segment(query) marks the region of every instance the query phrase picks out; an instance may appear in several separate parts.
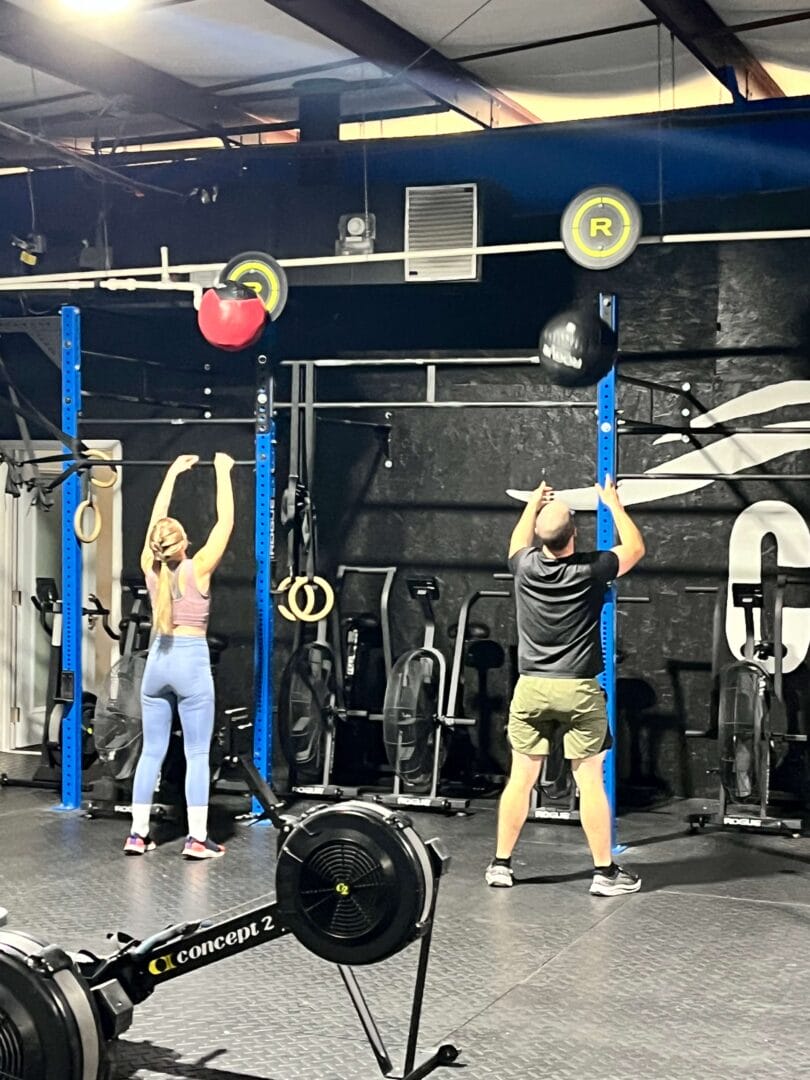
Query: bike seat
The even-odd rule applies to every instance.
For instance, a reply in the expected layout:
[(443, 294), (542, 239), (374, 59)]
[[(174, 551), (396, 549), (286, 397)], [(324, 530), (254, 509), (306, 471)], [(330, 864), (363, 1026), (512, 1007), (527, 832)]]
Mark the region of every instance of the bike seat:
[(379, 628), (380, 624), (380, 618), (372, 613), (362, 613), (348, 616), (343, 619), (343, 624), (344, 628), (357, 628), (363, 630), (371, 630)]
[[(488, 625), (481, 622), (469, 622), (466, 627), (465, 640), (469, 641), (474, 640), (481, 640), (489, 638), (491, 630)], [(458, 623), (452, 623), (448, 629), (448, 634), (451, 640), (455, 640), (458, 634)]]
[(208, 633), (206, 640), (211, 654), (212, 661), (216, 662), (220, 655), (228, 648), (229, 640), (227, 636)]
[(485, 640), (473, 640), (468, 642), (465, 654), (465, 664), (481, 671), (497, 669), (503, 666), (505, 659), (505, 652), (503, 648), (498, 642), (489, 639)]

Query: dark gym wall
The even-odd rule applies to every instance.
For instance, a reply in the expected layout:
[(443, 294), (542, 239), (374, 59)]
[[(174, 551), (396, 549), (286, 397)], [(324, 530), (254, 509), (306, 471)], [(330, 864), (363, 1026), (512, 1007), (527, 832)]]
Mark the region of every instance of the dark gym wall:
[[(810, 287), (795, 274), (807, 261), (808, 244), (799, 241), (643, 248), (617, 270), (598, 275), (576, 270), (559, 254), (487, 262), (481, 285), (300, 290), (294, 299), (295, 325), (312, 328), (299, 354), (459, 347), (528, 346), (545, 317), (577, 298), (590, 302), (598, 288), (619, 294), (622, 350), (687, 355), (632, 364), (626, 370), (675, 385), (688, 378), (706, 408), (775, 382), (810, 378)], [(489, 584), (491, 573), (503, 569), (505, 550), (519, 507), (504, 494), (507, 487), (530, 488), (544, 472), (559, 488), (586, 486), (593, 482), (595, 431), (590, 412), (537, 410), (394, 410), (391, 469), (384, 468), (379, 443), (368, 430), (319, 425), (317, 490), (324, 567), (344, 561), (399, 564), (405, 571), (437, 572), (443, 583), (437, 610), (442, 643), (466, 591)], [(651, 605), (621, 610), (623, 705), (619, 755), (625, 800), (639, 801), (669, 794), (711, 792), (712, 744), (684, 740), (685, 729), (705, 727), (709, 686), (707, 673), (691, 669), (710, 653), (711, 599), (683, 595), (685, 584), (720, 584), (727, 576), (729, 530), (742, 507), (762, 498), (785, 500), (810, 517), (807, 485), (787, 479), (782, 483), (714, 484), (700, 492), (640, 508), (635, 512), (648, 540), (648, 555), (642, 567), (621, 585), (620, 593), (651, 596)], [(126, 315), (87, 312), (85, 348), (143, 356), (165, 356), (168, 341), (179, 371), (149, 371), (149, 394), (167, 400), (208, 401), (217, 416), (251, 416), (253, 371), (251, 359), (197, 351), (194, 326), (186, 313)], [(250, 469), (236, 470), (237, 534), (215, 581), (213, 628), (231, 638), (220, 681), (221, 700), (238, 705), (251, 694), (253, 598), (253, 489)], [(220, 448), (240, 459), (252, 457), (251, 428), (109, 425), (87, 433), (121, 436), (128, 458), (170, 458), (189, 450), (209, 459)], [(566, 392), (545, 384), (537, 368), (441, 370), (440, 398), (566, 399)], [(334, 369), (319, 374), (319, 393), (327, 400), (418, 398), (424, 391), (424, 373)], [(134, 571), (159, 470), (134, 468), (125, 474), (125, 564)], [(214, 516), (213, 473), (209, 468), (180, 478), (174, 508), (196, 543), (202, 539)], [(55, 386), (48, 363), (6, 338), (13, 369), (43, 402)], [(654, 446), (654, 435), (622, 440), (622, 469), (633, 472), (670, 459), (690, 447)], [(86, 362), (86, 386), (135, 390), (130, 367), (98, 359)], [(418, 616), (400, 580), (394, 598), (395, 646), (399, 651), (418, 637)], [(506, 759), (501, 724), (508, 686), (508, 669), (492, 676), (491, 689), (501, 716), (487, 738), (495, 764)], [(515, 642), (510, 604), (491, 601), (478, 612), (504, 646)], [(139, 407), (92, 398), (85, 405), (86, 416), (144, 415)], [(647, 391), (625, 386), (620, 399), (627, 416), (649, 416)], [(655, 419), (678, 423), (682, 402), (661, 395), (654, 402)], [(765, 468), (785, 473), (810, 471), (807, 453), (794, 453)], [(279, 486), (286, 478), (287, 420), (279, 420)], [(579, 514), (580, 541), (592, 542), (593, 514)], [(763, 422), (805, 419), (802, 409), (757, 418)], [(807, 708), (806, 676), (791, 679)], [(279, 626), (280, 658), (290, 640), (287, 626)], [(151, 415), (173, 415), (181, 411), (153, 409)], [(288, 396), (282, 371), (279, 398)]]
[[(297, 323), (312, 323), (305, 352), (416, 349), (508, 345), (514, 341), (501, 321), (495, 336), (486, 297), (506, 297), (511, 280), (514, 335), (523, 345), (546, 317), (575, 298), (591, 302), (598, 287), (620, 297), (621, 343), (625, 352), (664, 352), (665, 359), (629, 364), (625, 371), (673, 384), (689, 380), (699, 401), (708, 408), (774, 382), (810, 378), (807, 324), (810, 290), (794, 273), (808, 258), (805, 241), (641, 249), (618, 270), (597, 276), (576, 270), (560, 255), (490, 262), (481, 286), (304, 290), (296, 297)], [(544, 473), (560, 488), (589, 486), (594, 480), (595, 426), (589, 411), (511, 410), (393, 410), (392, 468), (385, 469), (379, 442), (370, 431), (319, 424), (316, 490), (324, 567), (330, 571), (341, 561), (400, 565), (404, 572), (433, 572), (440, 575), (439, 638), (443, 644), (466, 591), (490, 584), (492, 572), (504, 569), (505, 545), (520, 508), (504, 494), (507, 487), (530, 488)], [(794, 453), (762, 469), (787, 473), (784, 483), (716, 483), (699, 492), (634, 510), (648, 540), (648, 555), (642, 568), (621, 584), (620, 594), (651, 597), (650, 605), (622, 608), (622, 727), (620, 760), (625, 800), (712, 791), (713, 745), (684, 739), (684, 730), (706, 727), (709, 675), (698, 668), (711, 652), (711, 598), (684, 595), (685, 584), (721, 584), (727, 577), (729, 533), (741, 508), (761, 498), (785, 500), (809, 516), (807, 485), (787, 479), (791, 472), (809, 471), (808, 453)], [(252, 481), (249, 470), (237, 470), (238, 529), (215, 589), (214, 627), (232, 638), (220, 683), (223, 700), (237, 704), (248, 697), (252, 662)], [(566, 400), (566, 391), (546, 385), (538, 368), (440, 369), (438, 396), (451, 399)], [(209, 458), (220, 447), (243, 459), (252, 455), (250, 429), (194, 427), (120, 428), (128, 457), (168, 457), (191, 450)], [(424, 393), (423, 372), (321, 369), (318, 393), (331, 400), (416, 399)], [(250, 359), (216, 357), (213, 373), (193, 364), (187, 378), (211, 381), (216, 415), (249, 415), (252, 407)], [(149, 504), (160, 478), (154, 469), (126, 473), (125, 536), (127, 564), (135, 567)], [(176, 512), (198, 541), (214, 516), (213, 477), (209, 469), (180, 479)], [(624, 471), (640, 471), (692, 448), (678, 444), (654, 445), (654, 435), (622, 439), (621, 461)], [(419, 637), (419, 618), (400, 578), (394, 598), (394, 645), (399, 651)], [(486, 737), (495, 764), (506, 761), (502, 725), (509, 669), (493, 674), (490, 685), (502, 718)], [(477, 611), (504, 646), (515, 642), (511, 604), (492, 601)], [(625, 386), (620, 401), (627, 416), (649, 417), (648, 392)], [(655, 419), (678, 424), (683, 401), (656, 395)], [(278, 485), (285, 483), (288, 422), (280, 419)], [(802, 419), (801, 409), (752, 419), (752, 423)], [(592, 543), (593, 514), (581, 513), (580, 541)], [(183, 321), (158, 325), (182, 341), (191, 330)], [(791, 681), (807, 704), (807, 678), (796, 675)], [(90, 334), (110, 333), (116, 322), (105, 317)], [(289, 642), (288, 626), (278, 627), (281, 658)], [(280, 569), (283, 565), (283, 534), (278, 534)], [(103, 403), (90, 401), (86, 412), (98, 412)], [(287, 397), (282, 371), (279, 398)]]
[[(391, 267), (372, 286), (362, 271), (307, 287), (293, 275), (289, 306), (277, 326), (277, 356), (299, 358), (358, 353), (535, 349), (542, 322), (577, 298), (591, 302), (599, 289), (619, 294), (624, 351), (724, 350), (722, 355), (633, 364), (633, 372), (674, 383), (688, 378), (707, 407), (785, 378), (808, 378), (808, 328), (807, 243), (775, 243), (642, 247), (624, 266), (603, 275), (579, 271), (559, 252), (484, 259), (481, 282), (424, 286), (394, 284)], [(807, 190), (783, 191), (807, 183), (810, 138), (805, 113), (762, 109), (736, 115), (651, 119), (557, 126), (533, 132), (370, 146), (369, 165), (382, 248), (400, 248), (404, 184), (480, 180), (486, 242), (554, 238), (564, 202), (588, 182), (620, 182), (643, 201), (646, 230), (757, 229), (806, 226)], [(442, 641), (465, 592), (502, 568), (508, 536), (519, 510), (504, 489), (532, 487), (543, 469), (559, 488), (593, 483), (595, 428), (587, 411), (395, 410), (391, 469), (384, 469), (376, 440), (366, 431), (319, 425), (317, 496), (325, 566), (351, 559), (439, 572), (444, 586), (438, 613)], [(704, 725), (709, 680), (688, 665), (709, 655), (710, 603), (684, 598), (684, 583), (718, 583), (727, 573), (729, 531), (741, 508), (757, 498), (783, 498), (808, 515), (804, 484), (717, 484), (684, 498), (641, 508), (637, 515), (648, 536), (648, 560), (620, 591), (652, 597), (651, 605), (622, 610), (624, 697), (620, 759), (626, 798), (710, 790), (715, 782), (704, 774), (712, 747), (684, 741), (683, 730)], [(216, 155), (209, 161), (143, 171), (183, 191), (209, 179), (222, 184), (215, 207), (190, 199), (111, 197), (115, 265), (152, 264), (159, 243), (169, 242), (174, 261), (217, 259), (237, 250), (262, 246), (281, 256), (331, 251), (338, 214), (361, 206), (361, 149), (346, 145), (267, 154)], [(96, 356), (85, 361), (85, 385), (93, 390), (210, 406), (216, 417), (252, 415), (252, 358), (220, 354), (203, 346), (188, 307), (106, 300), (101, 309), (82, 296), (85, 349), (164, 362), (147, 371)], [(215, 583), (214, 628), (232, 638), (219, 681), (222, 701), (241, 704), (251, 692), (253, 604), (253, 486), (249, 468), (236, 471), (238, 531)], [(35, 177), (44, 228), (54, 242), (45, 270), (74, 267), (79, 241), (94, 225), (98, 207), (86, 188), (63, 170)], [(229, 450), (239, 460), (253, 456), (250, 428), (111, 425), (87, 433), (119, 436), (130, 459)], [(563, 398), (534, 368), (474, 369), (441, 371), (441, 397)], [(422, 395), (422, 374), (358, 371), (321, 373), (323, 397), (381, 399)], [(159, 471), (132, 469), (125, 476), (125, 565), (134, 571)], [(181, 478), (175, 510), (198, 543), (214, 518), (213, 474), (202, 470)], [(3, 338), (4, 351), (29, 393), (59, 415), (56, 373), (20, 341)], [(646, 436), (622, 441), (622, 466), (635, 472), (681, 452)], [(85, 402), (85, 416), (194, 415), (180, 406), (146, 408), (96, 397)], [(400, 581), (395, 602), (395, 645), (401, 649), (418, 634), (418, 619)], [(25, 232), (27, 193), (4, 182), (0, 197), (12, 229)], [(515, 637), (508, 603), (479, 610), (505, 645)], [(621, 400), (629, 415), (648, 415), (644, 391), (624, 389)], [(678, 422), (682, 403), (664, 396), (655, 402), (655, 417)], [(808, 471), (808, 455), (795, 453), (774, 463), (775, 471)], [(279, 421), (279, 487), (286, 478), (287, 421)], [(503, 733), (497, 727), (488, 735), (495, 761), (504, 761)], [(658, 131), (665, 148), (665, 191), (658, 190)], [(492, 679), (502, 705), (508, 692), (506, 671)], [(580, 538), (591, 542), (593, 515), (581, 514)], [(285, 625), (279, 629), (282, 658), (289, 636)], [(773, 355), (742, 355), (757, 347), (775, 350)]]

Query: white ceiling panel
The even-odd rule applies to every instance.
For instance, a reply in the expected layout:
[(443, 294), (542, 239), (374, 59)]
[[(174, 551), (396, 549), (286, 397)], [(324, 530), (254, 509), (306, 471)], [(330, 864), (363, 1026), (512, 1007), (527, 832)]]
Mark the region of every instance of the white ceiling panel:
[(91, 117), (98, 116), (105, 105), (104, 101), (95, 95), (84, 93), (79, 96), (49, 102), (45, 104), (26, 102), (23, 108), (9, 108), (5, 102), (0, 108), (0, 118), (13, 123), (19, 122), (35, 131), (37, 122), (66, 114)]
[(223, 91), (221, 96), (249, 99), (252, 91), (266, 89), (270, 91), (280, 90), (288, 88), (300, 80), (310, 78), (336, 80), (344, 81), (349, 85), (358, 82), (385, 77), (389, 74), (368, 61), (309, 75), (294, 74), (287, 78), (274, 78), (270, 81), (259, 81)]
[[(714, 0), (713, 6), (724, 21), (732, 27), (754, 56), (765, 64), (785, 65), (794, 70), (780, 80), (777, 67), (771, 73), (789, 94), (810, 93), (810, 86), (806, 78), (802, 79), (802, 70), (810, 72), (810, 19), (787, 22), (768, 27), (759, 27), (748, 30), (742, 29), (746, 24), (810, 12), (809, 0), (760, 0), (756, 3), (744, 0)], [(794, 87), (789, 90), (788, 83)]]
[[(599, 38), (561, 44), (470, 62), (464, 65), (491, 83), (509, 92), (516, 90), (566, 94), (598, 93), (603, 96), (657, 88), (659, 81), (659, 35), (656, 26), (613, 35), (608, 39)], [(670, 80), (670, 72), (665, 61), (661, 66), (661, 78)], [(665, 44), (669, 50), (669, 35)]]
[(769, 18), (807, 10), (806, 0), (759, 0), (753, 3), (749, 0), (713, 0), (712, 6), (719, 16), (728, 24), (732, 24)]
[[(160, 8), (149, 8), (118, 17), (70, 20), (71, 29), (151, 66), (194, 84), (204, 86), (265, 73), (321, 64), (353, 58), (353, 54), (261, 0), (193, 0), (187, 3)], [(17, 5), (35, 14), (50, 14), (64, 22), (58, 0), (13, 0)]]
[(31, 67), (0, 56), (0, 105), (15, 104), (58, 95), (75, 93), (83, 89), (68, 82), (38, 71), (32, 72)]
[(676, 43), (674, 49), (668, 50), (662, 67), (660, 89), (657, 80), (657, 61), (649, 74), (655, 73), (655, 84), (650, 87), (620, 93), (603, 89), (604, 79), (594, 79), (587, 83), (584, 91), (563, 90), (561, 85), (555, 85), (552, 91), (524, 91), (517, 89), (510, 91), (511, 96), (531, 110), (546, 122), (560, 122), (581, 119), (640, 114), (717, 105), (730, 103), (731, 95), (717, 80), (710, 76), (684, 47)]
[(469, 16), (476, 5), (469, 0), (443, 0), (439, 3), (423, 3), (416, 0), (366, 0), (369, 5), (433, 46), (443, 39), (440, 51), (451, 57), (544, 39), (579, 33), (652, 18), (650, 11), (638, 0), (567, 0), (561, 3), (552, 3), (547, 0), (494, 0), (456, 30), (452, 30)]
[[(738, 36), (758, 59), (764, 62), (772, 61), (810, 70), (810, 20), (805, 24), (787, 25), (748, 32), (740, 32)], [(803, 32), (799, 29), (803, 26)]]

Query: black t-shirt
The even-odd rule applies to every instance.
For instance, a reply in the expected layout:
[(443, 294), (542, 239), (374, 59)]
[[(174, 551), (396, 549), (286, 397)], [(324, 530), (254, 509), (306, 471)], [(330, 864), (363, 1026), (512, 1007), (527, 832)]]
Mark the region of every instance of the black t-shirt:
[(620, 561), (613, 551), (584, 552), (557, 559), (546, 557), (539, 548), (523, 548), (508, 561), (514, 575), (519, 647), (519, 674), (559, 678), (592, 678), (601, 673), (604, 666), (600, 633), (600, 617), (607, 585), (617, 576)]

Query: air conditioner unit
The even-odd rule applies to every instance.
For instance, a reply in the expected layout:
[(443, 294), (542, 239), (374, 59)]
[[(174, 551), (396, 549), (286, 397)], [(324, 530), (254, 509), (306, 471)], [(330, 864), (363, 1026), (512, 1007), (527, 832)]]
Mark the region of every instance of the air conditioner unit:
[(419, 253), (440, 250), (476, 249), (478, 242), (478, 201), (476, 184), (457, 184), (451, 185), (412, 187), (406, 188), (405, 229), (405, 280), (411, 282), (428, 282), (477, 280), (479, 276), (479, 261), (476, 253), (452, 254), (436, 257), (420, 257)]

